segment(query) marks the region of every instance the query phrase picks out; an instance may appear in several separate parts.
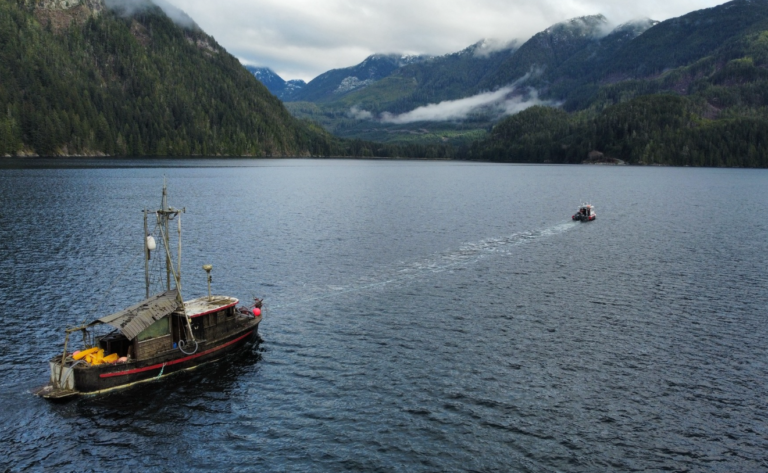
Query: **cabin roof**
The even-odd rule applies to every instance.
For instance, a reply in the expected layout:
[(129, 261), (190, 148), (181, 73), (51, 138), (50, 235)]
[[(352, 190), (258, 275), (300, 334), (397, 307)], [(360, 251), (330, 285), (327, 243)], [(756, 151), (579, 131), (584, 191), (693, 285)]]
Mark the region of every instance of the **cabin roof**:
[(210, 299), (206, 296), (191, 300), (185, 302), (185, 313), (191, 318), (198, 317), (234, 306), (240, 301), (234, 297), (213, 295)]
[(100, 323), (111, 325), (122, 333), (130, 340), (134, 339), (139, 333), (151, 325), (156, 321), (166, 316), (178, 309), (177, 290), (173, 289), (160, 294), (155, 295), (139, 303), (121, 311), (101, 318), (89, 323), (89, 327)]

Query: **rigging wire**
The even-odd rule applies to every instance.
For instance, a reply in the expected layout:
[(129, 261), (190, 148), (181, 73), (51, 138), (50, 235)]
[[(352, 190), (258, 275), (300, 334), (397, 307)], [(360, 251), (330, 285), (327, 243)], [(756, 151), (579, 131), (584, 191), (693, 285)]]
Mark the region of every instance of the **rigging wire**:
[(94, 308), (85, 318), (80, 325), (83, 326), (100, 308), (100, 307), (106, 299), (109, 294), (116, 285), (122, 278), (127, 270), (132, 266), (141, 255), (140, 253), (133, 258), (129, 264), (124, 267), (122, 271), (115, 279), (108, 289), (104, 293), (101, 299), (97, 303)]
[[(144, 250), (141, 253), (136, 255), (123, 269), (104, 293), (101, 298), (95, 305), (93, 309), (83, 320), (80, 325), (84, 326), (90, 318), (94, 316), (118, 282), (122, 279), (129, 268), (133, 266), (138, 258), (144, 255)], [(162, 258), (157, 258), (151, 263), (149, 284), (150, 288), (154, 287), (158, 287), (162, 290), (164, 288), (163, 279), (160, 269), (162, 265)], [(196, 353), (199, 347), (199, 345), (191, 331), (191, 327), (186, 326), (184, 332), (193, 340), (179, 341), (179, 347), (182, 352), (189, 355)], [(164, 235), (159, 221), (149, 234), (145, 236), (145, 240), (149, 236), (155, 236), (159, 230), (164, 241)], [(185, 345), (190, 345), (194, 342), (194, 349), (188, 354), (184, 349)], [(170, 234), (167, 242), (170, 244)], [(173, 218), (168, 219), (173, 221)]]
[[(86, 315), (80, 325), (82, 326), (86, 324), (88, 320), (94, 316), (101, 307), (107, 297), (117, 284), (124, 276), (128, 269), (133, 266), (138, 258), (142, 256), (144, 252), (142, 251), (141, 253), (136, 255), (123, 269), (119, 275), (115, 278), (110, 286), (103, 294), (100, 300), (95, 305), (92, 311)], [(156, 225), (150, 235), (153, 236), (156, 232), (159, 225)], [(155, 266), (157, 266), (157, 258), (155, 261)], [(158, 275), (158, 281), (160, 278)]]

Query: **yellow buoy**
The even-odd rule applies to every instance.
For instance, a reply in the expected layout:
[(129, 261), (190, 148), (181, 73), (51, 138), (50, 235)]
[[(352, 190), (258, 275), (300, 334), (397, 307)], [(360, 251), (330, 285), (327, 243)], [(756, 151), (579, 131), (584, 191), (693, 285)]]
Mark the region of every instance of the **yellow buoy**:
[(117, 358), (119, 358), (117, 353), (113, 353), (103, 358), (102, 361), (104, 363), (113, 363), (119, 359)]
[(99, 365), (103, 363), (104, 351), (103, 349), (99, 349), (96, 353), (92, 355), (92, 359), (91, 364), (94, 365)]
[(98, 346), (90, 349), (81, 351), (72, 357), (75, 361), (79, 360), (98, 351), (99, 350)]

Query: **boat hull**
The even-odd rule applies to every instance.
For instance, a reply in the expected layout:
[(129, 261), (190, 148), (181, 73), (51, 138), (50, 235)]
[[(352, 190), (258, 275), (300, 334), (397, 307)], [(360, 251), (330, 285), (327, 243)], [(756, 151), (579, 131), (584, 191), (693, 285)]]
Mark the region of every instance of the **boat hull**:
[(217, 340), (210, 342), (200, 342), (195, 353), (187, 354), (178, 349), (169, 350), (147, 359), (118, 364), (108, 364), (96, 366), (64, 366), (62, 374), (61, 360), (54, 358), (51, 362), (51, 384), (38, 390), (37, 394), (48, 399), (56, 399), (80, 395), (92, 395), (129, 387), (136, 384), (164, 377), (177, 372), (187, 370), (218, 359), (238, 349), (258, 337), (258, 327), (261, 317), (252, 318), (251, 322)]

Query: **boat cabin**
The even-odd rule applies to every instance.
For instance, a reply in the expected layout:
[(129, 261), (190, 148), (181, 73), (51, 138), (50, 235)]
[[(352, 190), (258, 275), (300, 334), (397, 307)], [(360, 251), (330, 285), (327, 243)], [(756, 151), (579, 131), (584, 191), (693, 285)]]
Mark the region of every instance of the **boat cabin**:
[(236, 306), (239, 302), (237, 298), (222, 296), (202, 297), (184, 303), (184, 311), (180, 310), (175, 289), (153, 297), (117, 313), (98, 319), (87, 327), (108, 324), (116, 329), (102, 337), (96, 337), (94, 345), (102, 349), (105, 357), (114, 353), (120, 358), (139, 360), (150, 358), (163, 352), (177, 349), (180, 341), (186, 340), (187, 316), (191, 322), (191, 328), (196, 340), (215, 340), (230, 332), (237, 325)]
[(596, 219), (596, 214), (593, 205), (589, 204), (582, 204), (578, 209), (576, 213), (572, 217), (573, 220), (578, 221), (591, 221)]

